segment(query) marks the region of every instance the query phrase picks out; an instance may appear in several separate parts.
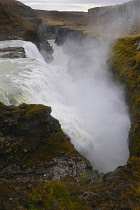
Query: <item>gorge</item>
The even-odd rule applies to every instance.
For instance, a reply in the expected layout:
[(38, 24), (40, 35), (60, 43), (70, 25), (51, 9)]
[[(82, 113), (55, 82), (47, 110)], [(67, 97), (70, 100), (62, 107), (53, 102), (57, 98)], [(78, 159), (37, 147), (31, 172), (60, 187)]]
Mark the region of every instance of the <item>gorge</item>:
[[(30, 43), (18, 40), (14, 41), (1, 42), (1, 48), (7, 46), (24, 47), (26, 53), (27, 59), (23, 58), (11, 60), (12, 59), (1, 59), (1, 66), (3, 66), (3, 71), (1, 71), (2, 81), (1, 79), (2, 88), (0, 101), (7, 105), (18, 105), (22, 103), (33, 104), (44, 104), (52, 107), (52, 115), (59, 120), (64, 131), (70, 138), (73, 144), (77, 150), (89, 159), (95, 169), (106, 172), (116, 169), (119, 165), (125, 165), (129, 156), (127, 139), (130, 127), (130, 121), (125, 101), (122, 100), (124, 96), (123, 89), (120, 87), (115, 85), (111, 79), (105, 64), (106, 55), (108, 46), (103, 43), (99, 45), (98, 41), (91, 40), (87, 40), (85, 45), (81, 48), (77, 45), (76, 54), (71, 55), (70, 57), (63, 53), (62, 47), (56, 47), (52, 40), (54, 52), (54, 60), (51, 64), (47, 65), (35, 46)], [(70, 51), (70, 47), (65, 46), (65, 50)], [(76, 45), (75, 41), (73, 45)], [(78, 54), (78, 49), (80, 49)]]
[[(0, 111), (1, 166), (1, 203), (2, 209), (17, 209), (21, 208), (27, 209), (138, 209), (140, 192), (139, 187), (140, 178), (139, 141), (139, 87), (140, 83), (139, 66), (139, 46), (140, 40), (139, 33), (139, 23), (135, 22), (135, 27), (131, 24), (126, 38), (122, 29), (116, 34), (109, 35), (113, 28), (109, 27), (109, 31), (102, 36), (98, 31), (103, 30), (104, 21), (96, 22), (96, 32), (90, 31), (92, 14), (78, 14), (51, 12), (34, 11), (29, 8), (30, 13), (22, 13), (24, 5), (13, 0), (4, 2), (0, 0), (3, 9), (1, 13), (3, 24), (1, 28), (0, 60), (1, 70), (0, 79), (1, 83), (0, 102)], [(18, 15), (23, 21), (22, 29), (13, 28), (11, 36), (8, 33), (8, 26), (12, 27), (12, 21), (18, 25)], [(13, 16), (13, 20), (5, 23), (5, 19), (9, 20), (9, 14)], [(20, 9), (12, 8), (13, 3)], [(64, 22), (70, 17), (68, 25)], [(47, 40), (56, 38), (57, 46), (53, 40)], [(80, 21), (75, 22), (75, 15)], [(76, 31), (75, 24), (79, 26)], [(117, 40), (117, 36), (123, 37)], [(103, 174), (102, 171), (110, 173)], [(32, 41), (35, 45), (27, 41)], [(38, 48), (42, 54), (39, 53)]]

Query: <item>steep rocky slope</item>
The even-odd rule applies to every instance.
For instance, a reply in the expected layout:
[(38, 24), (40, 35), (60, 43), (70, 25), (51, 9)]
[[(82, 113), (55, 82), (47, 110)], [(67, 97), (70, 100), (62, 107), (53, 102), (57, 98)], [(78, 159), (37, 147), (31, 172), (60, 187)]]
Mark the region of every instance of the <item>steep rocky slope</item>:
[(113, 59), (113, 63), (110, 64), (113, 72), (114, 72), (116, 79), (122, 83), (126, 85), (127, 100), (129, 105), (131, 117), (132, 124), (129, 137), (129, 143), (130, 155), (132, 156), (136, 156), (140, 157), (140, 121), (139, 123), (140, 115), (140, 110), (139, 112), (140, 104), (140, 53), (140, 36), (135, 36), (137, 37), (119, 39), (115, 45), (114, 44), (113, 50), (111, 53), (111, 59), (110, 57), (111, 63)]
[(35, 43), (40, 50), (46, 62), (50, 62), (53, 58), (52, 56), (53, 50), (52, 48), (47, 41), (46, 37), (43, 35), (47, 33), (47, 32), (43, 25), (42, 20), (37, 16), (36, 11), (25, 5), (20, 2), (13, 0), (0, 0), (0, 23), (1, 21), (0, 28), (0, 40), (4, 40), (21, 39)]
[(63, 178), (68, 175), (77, 176), (81, 177), (83, 173), (89, 174), (89, 179), (94, 181), (94, 176), (91, 166), (86, 159), (79, 155), (70, 142), (69, 138), (65, 136), (61, 129), (59, 122), (50, 115), (51, 111), (51, 107), (46, 107), (42, 105), (29, 105), (23, 104), (18, 107), (11, 106), (7, 108), (4, 104), (0, 104), (1, 111), (0, 116), (1, 121), (0, 126), (1, 152), (1, 174), (3, 178), (14, 179), (20, 175), (22, 180), (24, 176), (31, 181), (32, 177), (34, 179), (53, 180)]
[(9, 0), (0, 0), (0, 2), (7, 5), (8, 9), (17, 14), (24, 17), (37, 17), (36, 12), (34, 10), (20, 2), (21, 1)]
[[(0, 40), (11, 39), (17, 39), (22, 38), (25, 40), (32, 41), (37, 44), (39, 41), (38, 35), (36, 30), (34, 26), (28, 21), (17, 13), (14, 12), (14, 9), (11, 9), (8, 4), (4, 1), (1, 0), (0, 3), (0, 22), (1, 20), (0, 29)], [(17, 8), (14, 6), (13, 4), (13, 8)]]
[[(75, 150), (68, 137), (65, 136), (58, 121), (50, 116), (51, 108), (40, 105), (29, 105), (23, 104), (18, 107), (10, 106), (8, 107), (0, 103), (0, 161), (1, 165), (0, 170), (1, 181), (0, 184), (1, 194), (2, 208), (7, 209), (11, 209), (18, 208), (18, 205), (21, 206), (23, 201), (23, 207), (33, 205), (31, 200), (29, 191), (24, 188), (29, 187), (29, 190), (32, 186), (36, 188), (41, 183), (48, 183), (51, 181), (63, 179), (67, 177), (75, 178), (78, 182), (86, 180), (91, 183), (101, 179), (101, 175), (97, 171), (93, 171), (90, 163)], [(25, 195), (18, 195), (18, 190), (24, 190), (28, 195), (26, 200)], [(34, 195), (37, 196), (37, 191)], [(12, 201), (10, 198), (12, 195)], [(45, 205), (48, 205), (47, 201)], [(40, 200), (40, 202), (44, 202)], [(63, 185), (62, 190), (63, 192)]]

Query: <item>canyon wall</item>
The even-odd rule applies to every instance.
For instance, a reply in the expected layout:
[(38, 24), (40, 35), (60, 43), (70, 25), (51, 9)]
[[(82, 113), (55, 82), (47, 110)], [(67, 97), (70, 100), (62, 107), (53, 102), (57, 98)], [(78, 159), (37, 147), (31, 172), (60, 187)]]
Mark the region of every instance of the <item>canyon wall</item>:
[(135, 1), (131, 1), (127, 3), (124, 3), (120, 5), (110, 6), (100, 7), (92, 8), (88, 10), (88, 14), (90, 15), (101, 16), (99, 17), (106, 15), (119, 15), (121, 16), (130, 12), (139, 12), (138, 9), (140, 6), (140, 0), (133, 0)]

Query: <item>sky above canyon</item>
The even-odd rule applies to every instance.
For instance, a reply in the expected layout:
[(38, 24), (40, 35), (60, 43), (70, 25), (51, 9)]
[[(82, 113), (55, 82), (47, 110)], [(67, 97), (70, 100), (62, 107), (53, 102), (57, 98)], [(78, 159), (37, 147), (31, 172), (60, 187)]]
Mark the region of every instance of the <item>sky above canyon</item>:
[(21, 2), (33, 8), (33, 9), (50, 10), (67, 11), (88, 11), (89, 8), (98, 7), (113, 5), (117, 4), (121, 4), (130, 1), (128, 0), (53, 0), (55, 1), (49, 0), (18, 0)]

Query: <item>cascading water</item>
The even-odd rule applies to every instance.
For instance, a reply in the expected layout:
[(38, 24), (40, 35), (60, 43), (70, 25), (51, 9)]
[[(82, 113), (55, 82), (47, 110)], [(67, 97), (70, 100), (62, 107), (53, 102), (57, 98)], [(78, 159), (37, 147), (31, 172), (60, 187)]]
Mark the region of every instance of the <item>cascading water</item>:
[(8, 105), (12, 104), (17, 105), (24, 103), (32, 103), (48, 105), (52, 107), (52, 115), (59, 120), (65, 133), (70, 136), (72, 142), (77, 150), (88, 158), (92, 164), (94, 168), (104, 172), (114, 170), (117, 166), (126, 164), (129, 154), (127, 140), (130, 124), (127, 107), (124, 100), (124, 93), (121, 87), (116, 86), (112, 81), (105, 65), (105, 58), (106, 54), (103, 46), (96, 46), (94, 49), (85, 52), (90, 53), (88, 63), (79, 54), (76, 59), (73, 57), (64, 53), (61, 47), (56, 46), (52, 40), (51, 43), (54, 49), (54, 60), (51, 64), (47, 65), (34, 44), (28, 42), (15, 40), (17, 41), (10, 41), (0, 42), (0, 46), (1, 48), (9, 46), (23, 46), (25, 49), (27, 58), (13, 59), (0, 59), (0, 81), (1, 85), (0, 90), (0, 101)]

